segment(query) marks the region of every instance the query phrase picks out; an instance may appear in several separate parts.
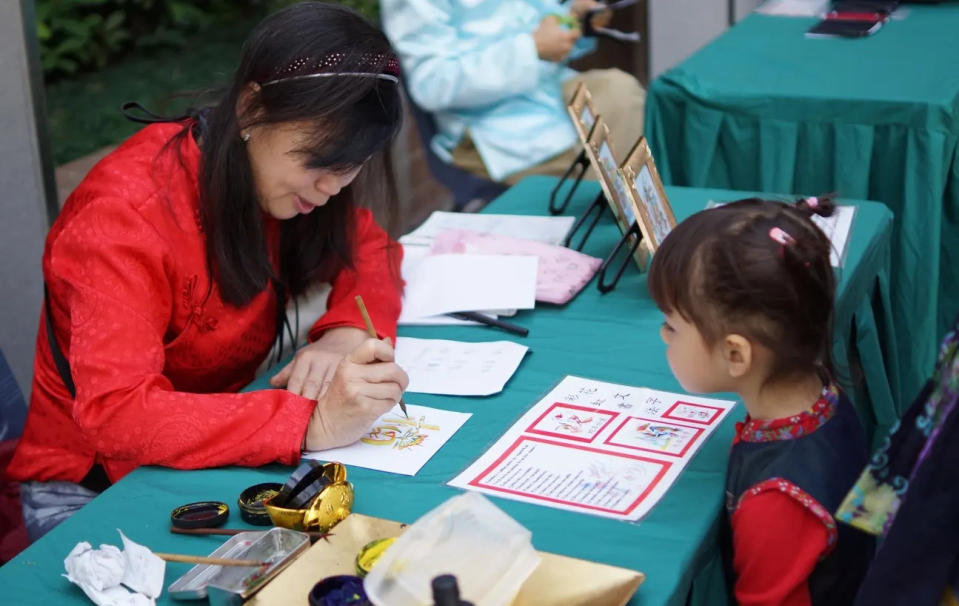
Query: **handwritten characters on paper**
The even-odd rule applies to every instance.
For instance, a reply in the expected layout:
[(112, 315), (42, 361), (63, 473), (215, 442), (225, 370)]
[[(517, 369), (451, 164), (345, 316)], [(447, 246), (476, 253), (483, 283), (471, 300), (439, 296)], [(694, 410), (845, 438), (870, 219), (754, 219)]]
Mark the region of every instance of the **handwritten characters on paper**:
[(671, 467), (673, 463), (640, 456), (601, 451), (582, 445), (572, 458), (568, 446), (558, 442), (530, 436), (521, 436), (509, 446), (503, 456), (491, 465), (486, 466), (467, 482), (467, 486), (482, 489), (498, 494), (514, 495), (526, 499), (571, 507), (577, 510), (617, 516), (627, 515), (648, 495), (655, 489)]
[(643, 403), (644, 407), (644, 414), (654, 416), (658, 416), (666, 409), (666, 403), (660, 398), (654, 395), (649, 395)]
[(724, 409), (719, 407), (678, 401), (665, 412), (662, 415), (663, 418), (709, 425), (724, 413)]
[(492, 349), (481, 349), (488, 344), (479, 344), (473, 347), (466, 346), (458, 349), (450, 346), (441, 346), (428, 353), (420, 363), (425, 368), (433, 372), (457, 372), (472, 368), (476, 372), (482, 375), (487, 375), (497, 370), (497, 362), (504, 354), (503, 347)]
[(451, 395), (489, 395), (500, 392), (519, 365), (528, 348), (522, 345), (508, 341), (480, 342), (474, 343), (436, 339), (422, 339), (400, 336), (397, 340), (396, 361), (408, 374), (411, 379), (407, 390), (412, 392)]
[(542, 505), (619, 519), (636, 520), (642, 517), (666, 491), (711, 433), (734, 406), (733, 402), (707, 399), (568, 376), (524, 414), (484, 455), (451, 481), (450, 485)]

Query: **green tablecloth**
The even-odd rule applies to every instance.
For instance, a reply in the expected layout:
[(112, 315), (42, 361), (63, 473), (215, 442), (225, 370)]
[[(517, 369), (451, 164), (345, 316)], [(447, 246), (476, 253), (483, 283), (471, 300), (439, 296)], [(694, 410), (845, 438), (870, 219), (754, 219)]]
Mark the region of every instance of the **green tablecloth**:
[[(567, 306), (542, 306), (531, 312), (521, 312), (514, 320), (530, 328), (530, 337), (522, 339), (481, 327), (434, 327), (402, 328), (403, 335), (476, 341), (514, 339), (532, 348), (503, 393), (485, 399), (407, 394), (407, 402), (474, 413), (464, 426), (414, 478), (351, 467), (349, 474), (356, 487), (355, 512), (410, 522), (458, 491), (444, 484), (477, 458), (530, 406), (566, 374), (674, 391), (681, 390), (668, 369), (658, 332), (662, 317), (645, 291), (645, 277), (630, 266), (615, 292), (600, 296), (593, 282)], [(716, 430), (667, 494), (642, 522), (633, 524), (499, 499), (494, 502), (532, 531), (536, 548), (644, 571), (648, 577), (630, 604), (684, 604), (694, 585), (700, 603), (724, 603), (716, 538), (728, 449), (740, 409)], [(119, 544), (116, 528), (159, 552), (209, 554), (223, 539), (174, 535), (168, 533), (168, 514), (175, 505), (214, 498), (233, 504), (242, 488), (258, 482), (282, 480), (290, 469), (278, 467), (255, 469), (229, 468), (186, 472), (150, 467), (136, 470), (0, 570), (0, 603), (84, 604), (85, 597), (61, 576), (63, 559), (77, 541)], [(852, 324), (858, 327), (851, 346), (858, 351), (874, 348), (877, 332), (870, 309), (879, 300), (889, 254), (890, 214), (882, 205), (865, 202), (859, 205), (840, 293), (840, 323), (847, 338)], [(541, 177), (524, 180), (491, 205), (490, 212), (544, 214), (547, 194), (556, 180)], [(708, 199), (729, 200), (740, 196), (732, 192), (666, 188), (680, 219), (704, 207)], [(585, 252), (602, 257), (619, 237), (608, 213), (588, 242)], [(583, 209), (599, 189), (595, 183), (584, 183), (571, 204), (570, 213)], [(189, 566), (170, 563), (165, 586), (185, 572)], [(227, 526), (246, 528), (234, 509)], [(250, 387), (265, 388), (265, 378)], [(174, 603), (165, 593), (160, 604)]]
[(863, 39), (806, 39), (804, 33), (816, 19), (752, 15), (651, 84), (647, 101), (646, 132), (663, 179), (667, 184), (812, 194), (836, 191), (840, 196), (881, 201), (894, 211), (892, 294), (901, 368), (894, 393), (901, 412), (931, 372), (940, 336), (959, 309), (959, 225), (959, 67), (959, 3), (947, 2), (933, 6), (905, 5), (906, 18), (887, 22), (874, 36)]

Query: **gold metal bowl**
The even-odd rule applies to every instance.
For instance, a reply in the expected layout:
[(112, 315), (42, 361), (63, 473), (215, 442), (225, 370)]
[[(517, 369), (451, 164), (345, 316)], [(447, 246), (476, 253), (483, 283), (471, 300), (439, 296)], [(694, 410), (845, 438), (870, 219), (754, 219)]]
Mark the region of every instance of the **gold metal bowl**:
[(354, 489), (352, 484), (344, 481), (331, 484), (311, 501), (303, 518), (303, 525), (311, 530), (315, 527), (319, 531), (325, 532), (350, 515), (354, 501)]
[(272, 499), (262, 502), (273, 525), (299, 531), (318, 531), (325, 532), (347, 517), (350, 513), (354, 502), (354, 489), (352, 484), (346, 481), (346, 467), (339, 463), (326, 463), (322, 474), (331, 482), (311, 499), (307, 507), (298, 509), (287, 508), (276, 506), (271, 503)]

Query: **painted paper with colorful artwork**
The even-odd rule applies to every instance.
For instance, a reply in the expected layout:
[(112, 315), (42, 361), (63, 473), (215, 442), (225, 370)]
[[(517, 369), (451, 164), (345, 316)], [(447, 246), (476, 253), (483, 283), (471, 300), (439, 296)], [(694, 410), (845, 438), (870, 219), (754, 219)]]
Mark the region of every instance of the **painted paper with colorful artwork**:
[(407, 409), (409, 417), (405, 417), (399, 407), (395, 407), (389, 412), (379, 417), (367, 433), (352, 445), (321, 451), (310, 451), (303, 454), (305, 458), (329, 461), (406, 475), (415, 475), (422, 467), (468, 419), (472, 414), (455, 412), (408, 404)]
[(577, 406), (557, 402), (539, 417), (527, 431), (548, 436), (563, 437), (577, 441), (590, 442), (617, 417), (616, 413), (595, 410), (588, 407)]
[(702, 428), (687, 426), (658, 419), (651, 419), (636, 417), (628, 417), (604, 443), (632, 449), (666, 454), (672, 456), (682, 457), (693, 447), (704, 432)]

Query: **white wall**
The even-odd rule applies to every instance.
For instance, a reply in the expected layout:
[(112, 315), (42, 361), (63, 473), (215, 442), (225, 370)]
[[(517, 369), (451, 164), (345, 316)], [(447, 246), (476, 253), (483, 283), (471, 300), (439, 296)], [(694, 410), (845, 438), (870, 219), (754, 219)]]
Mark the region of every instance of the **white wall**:
[(732, 0), (733, 7), (732, 14), (734, 23), (739, 21), (755, 9), (764, 0)]
[(647, 26), (649, 61), (650, 80), (681, 62), (707, 43), (727, 30), (731, 20), (735, 22), (748, 15), (762, 0), (649, 0)]
[[(47, 200), (56, 201), (52, 170), (43, 171), (43, 165), (50, 167), (49, 158), (40, 159), (45, 152), (45, 131), (37, 128), (37, 116), (42, 116), (42, 87), (37, 70), (31, 71), (29, 65), (38, 65), (34, 33), (32, 0), (0, 0), (0, 74), (4, 74), (4, 85), (0, 87), (0, 217), (0, 346), (24, 394), (28, 399), (32, 373), (32, 365), (42, 293), (41, 258), (47, 226)], [(29, 19), (31, 40), (25, 37), (24, 14)]]
[(728, 0), (649, 0), (648, 9), (648, 45), (650, 70), (649, 74), (652, 79), (679, 63), (701, 47), (727, 29), (729, 18), (729, 7)]

